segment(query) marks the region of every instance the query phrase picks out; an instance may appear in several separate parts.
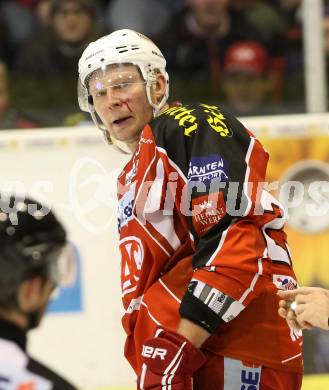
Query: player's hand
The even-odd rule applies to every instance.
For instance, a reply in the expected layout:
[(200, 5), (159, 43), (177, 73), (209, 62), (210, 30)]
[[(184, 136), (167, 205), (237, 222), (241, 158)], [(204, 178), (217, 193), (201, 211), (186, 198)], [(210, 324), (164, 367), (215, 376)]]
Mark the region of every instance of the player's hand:
[[(278, 295), (284, 299), (279, 302), (279, 315), (285, 318), (290, 326), (301, 329), (310, 329), (314, 327), (319, 327), (328, 330), (329, 328), (328, 324), (329, 310), (329, 291), (318, 287), (303, 287), (295, 290), (279, 291)], [(293, 299), (295, 303), (294, 311), (291, 308), (291, 303)]]
[(144, 343), (142, 353), (142, 360), (143, 362), (141, 372), (138, 378), (138, 389), (149, 390), (161, 390), (167, 388), (174, 390), (193, 390), (192, 379), (194, 372), (204, 364), (206, 359), (203, 353), (184, 337), (176, 333), (163, 329), (158, 329), (156, 333), (156, 337), (149, 339)]

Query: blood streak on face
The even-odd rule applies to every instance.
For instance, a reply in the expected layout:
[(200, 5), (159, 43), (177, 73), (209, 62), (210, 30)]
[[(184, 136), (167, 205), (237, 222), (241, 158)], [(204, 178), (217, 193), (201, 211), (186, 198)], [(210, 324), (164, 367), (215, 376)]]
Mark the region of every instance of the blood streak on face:
[(129, 104), (130, 103), (130, 99), (129, 99), (122, 100), (122, 103), (126, 105), (129, 111), (132, 112), (132, 110)]

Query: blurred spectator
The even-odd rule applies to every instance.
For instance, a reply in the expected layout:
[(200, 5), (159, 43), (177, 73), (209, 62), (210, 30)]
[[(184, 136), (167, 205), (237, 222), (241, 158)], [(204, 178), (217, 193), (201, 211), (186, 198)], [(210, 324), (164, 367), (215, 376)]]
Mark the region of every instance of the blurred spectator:
[(285, 11), (294, 13), (299, 12), (300, 7), (301, 5), (301, 1), (303, 0), (274, 0), (275, 4), (276, 2), (280, 8)]
[(282, 47), (282, 54), (285, 64), (285, 79), (283, 93), (284, 100), (287, 107), (290, 105), (290, 112), (299, 112), (305, 110), (305, 106), (304, 65), (303, 42), (301, 10), (301, 0), (273, 0), (273, 4), (278, 8), (286, 25), (286, 29), (281, 43)]
[(271, 95), (270, 95), (269, 62), (268, 54), (263, 46), (256, 42), (243, 42), (234, 44), (227, 50), (224, 61), (224, 72), (223, 79), (225, 98), (229, 110), (235, 115), (239, 116), (262, 115), (276, 113), (270, 101)]
[(22, 107), (27, 107), (31, 110), (37, 106), (39, 111), (38, 115), (42, 115), (44, 122), (49, 125), (61, 125), (65, 117), (71, 113), (79, 111), (76, 101), (76, 71), (79, 57), (87, 44), (98, 37), (102, 32), (96, 20), (96, 3), (91, 0), (50, 0), (50, 21), (49, 26), (45, 25), (38, 35), (26, 45), (18, 57), (15, 69), (17, 84), (16, 96)]
[[(106, 12), (105, 22), (108, 30), (109, 31), (125, 28), (129, 28), (143, 33), (153, 39), (157, 39), (168, 25), (171, 14), (171, 9), (161, 0), (113, 0), (109, 5)], [(156, 14), (156, 24), (154, 19)]]
[[(288, 39), (288, 41), (295, 41), (300, 43), (302, 36), (302, 27), (301, 4), (301, 0), (273, 0), (273, 6), (277, 8), (281, 15), (282, 20), (286, 26), (285, 39)], [(285, 41), (282, 42), (283, 47), (285, 47)]]
[(178, 10), (184, 6), (184, 4), (185, 0), (160, 0), (165, 6), (170, 8), (171, 12), (172, 11)]
[(0, 130), (13, 129), (33, 128), (40, 127), (40, 124), (30, 118), (26, 115), (21, 112), (11, 105), (10, 89), (9, 86), (10, 84), (9, 79), (8, 68), (4, 62), (0, 61)]
[(41, 26), (49, 26), (51, 22), (51, 0), (39, 0), (36, 5), (35, 8), (35, 13), (38, 20), (38, 22), (41, 28), (43, 27)]
[(287, 24), (285, 20), (282, 16), (282, 12), (268, 0), (230, 0), (230, 6), (236, 14), (242, 13), (257, 32), (258, 36), (257, 41), (265, 46), (270, 60), (269, 67), (270, 76), (273, 81), (272, 98), (278, 103), (282, 103), (284, 85), (285, 71), (285, 63), (284, 54), (285, 48), (283, 42), (287, 27)]
[(0, 8), (0, 58), (5, 61), (8, 65), (9, 66), (11, 66), (13, 62), (13, 56), (14, 52), (10, 41), (10, 36), (8, 26), (3, 14), (1, 11), (1, 5)]
[(242, 12), (245, 16), (248, 22), (256, 29), (259, 34), (259, 39), (266, 47), (269, 57), (275, 57), (281, 54), (282, 50), (282, 37), (286, 28), (286, 24), (279, 10), (269, 2), (265, 0), (230, 0), (230, 7), (236, 12)]
[[(35, 34), (38, 29), (37, 19), (35, 15), (33, 10), (33, 6), (37, 1), (8, 0), (1, 2), (0, 8), (0, 13), (5, 21), (8, 34), (8, 38), (14, 55), (18, 49), (19, 50), (21, 46)], [(10, 59), (9, 65), (12, 66), (13, 59)]]
[(158, 43), (163, 49), (164, 54), (168, 61), (168, 67), (172, 74), (176, 76), (175, 83), (177, 87), (173, 90), (173, 94), (188, 101), (202, 97), (212, 99), (219, 98), (218, 93), (220, 89), (220, 75), (224, 54), (227, 47), (237, 41), (256, 39), (257, 35), (255, 30), (249, 25), (241, 13), (233, 18), (231, 11), (228, 6), (229, 0), (186, 0), (186, 7), (180, 12), (175, 15), (169, 28)]

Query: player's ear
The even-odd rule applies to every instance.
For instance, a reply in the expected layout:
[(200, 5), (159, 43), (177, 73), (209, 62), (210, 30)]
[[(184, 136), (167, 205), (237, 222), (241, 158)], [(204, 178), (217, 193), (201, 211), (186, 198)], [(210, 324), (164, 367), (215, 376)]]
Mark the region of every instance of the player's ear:
[(42, 279), (38, 277), (34, 277), (26, 280), (22, 283), (19, 289), (17, 298), (20, 306), (23, 310), (28, 311), (33, 310), (38, 307), (42, 290), (44, 283)]
[(164, 76), (160, 73), (158, 73), (155, 81), (152, 86), (152, 93), (154, 102), (157, 104), (161, 101), (165, 93), (166, 87), (166, 81)]

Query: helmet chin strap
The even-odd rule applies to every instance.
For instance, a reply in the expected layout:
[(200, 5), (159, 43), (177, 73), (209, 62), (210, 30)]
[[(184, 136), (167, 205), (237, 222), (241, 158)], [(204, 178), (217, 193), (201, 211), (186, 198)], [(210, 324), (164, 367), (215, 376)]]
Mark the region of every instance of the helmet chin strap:
[(113, 146), (121, 152), (125, 154), (132, 154), (135, 150), (139, 140), (130, 142), (125, 142), (118, 140), (112, 136), (111, 137), (106, 127), (103, 123), (100, 123), (97, 117), (94, 107), (90, 103), (89, 107), (89, 111), (92, 117), (93, 121), (97, 128), (101, 130), (105, 139), (105, 140), (108, 144)]
[(125, 154), (133, 154), (135, 151), (139, 142), (139, 139), (135, 141), (129, 142), (125, 142), (118, 140), (112, 136), (111, 139), (113, 146), (121, 152), (122, 152)]

